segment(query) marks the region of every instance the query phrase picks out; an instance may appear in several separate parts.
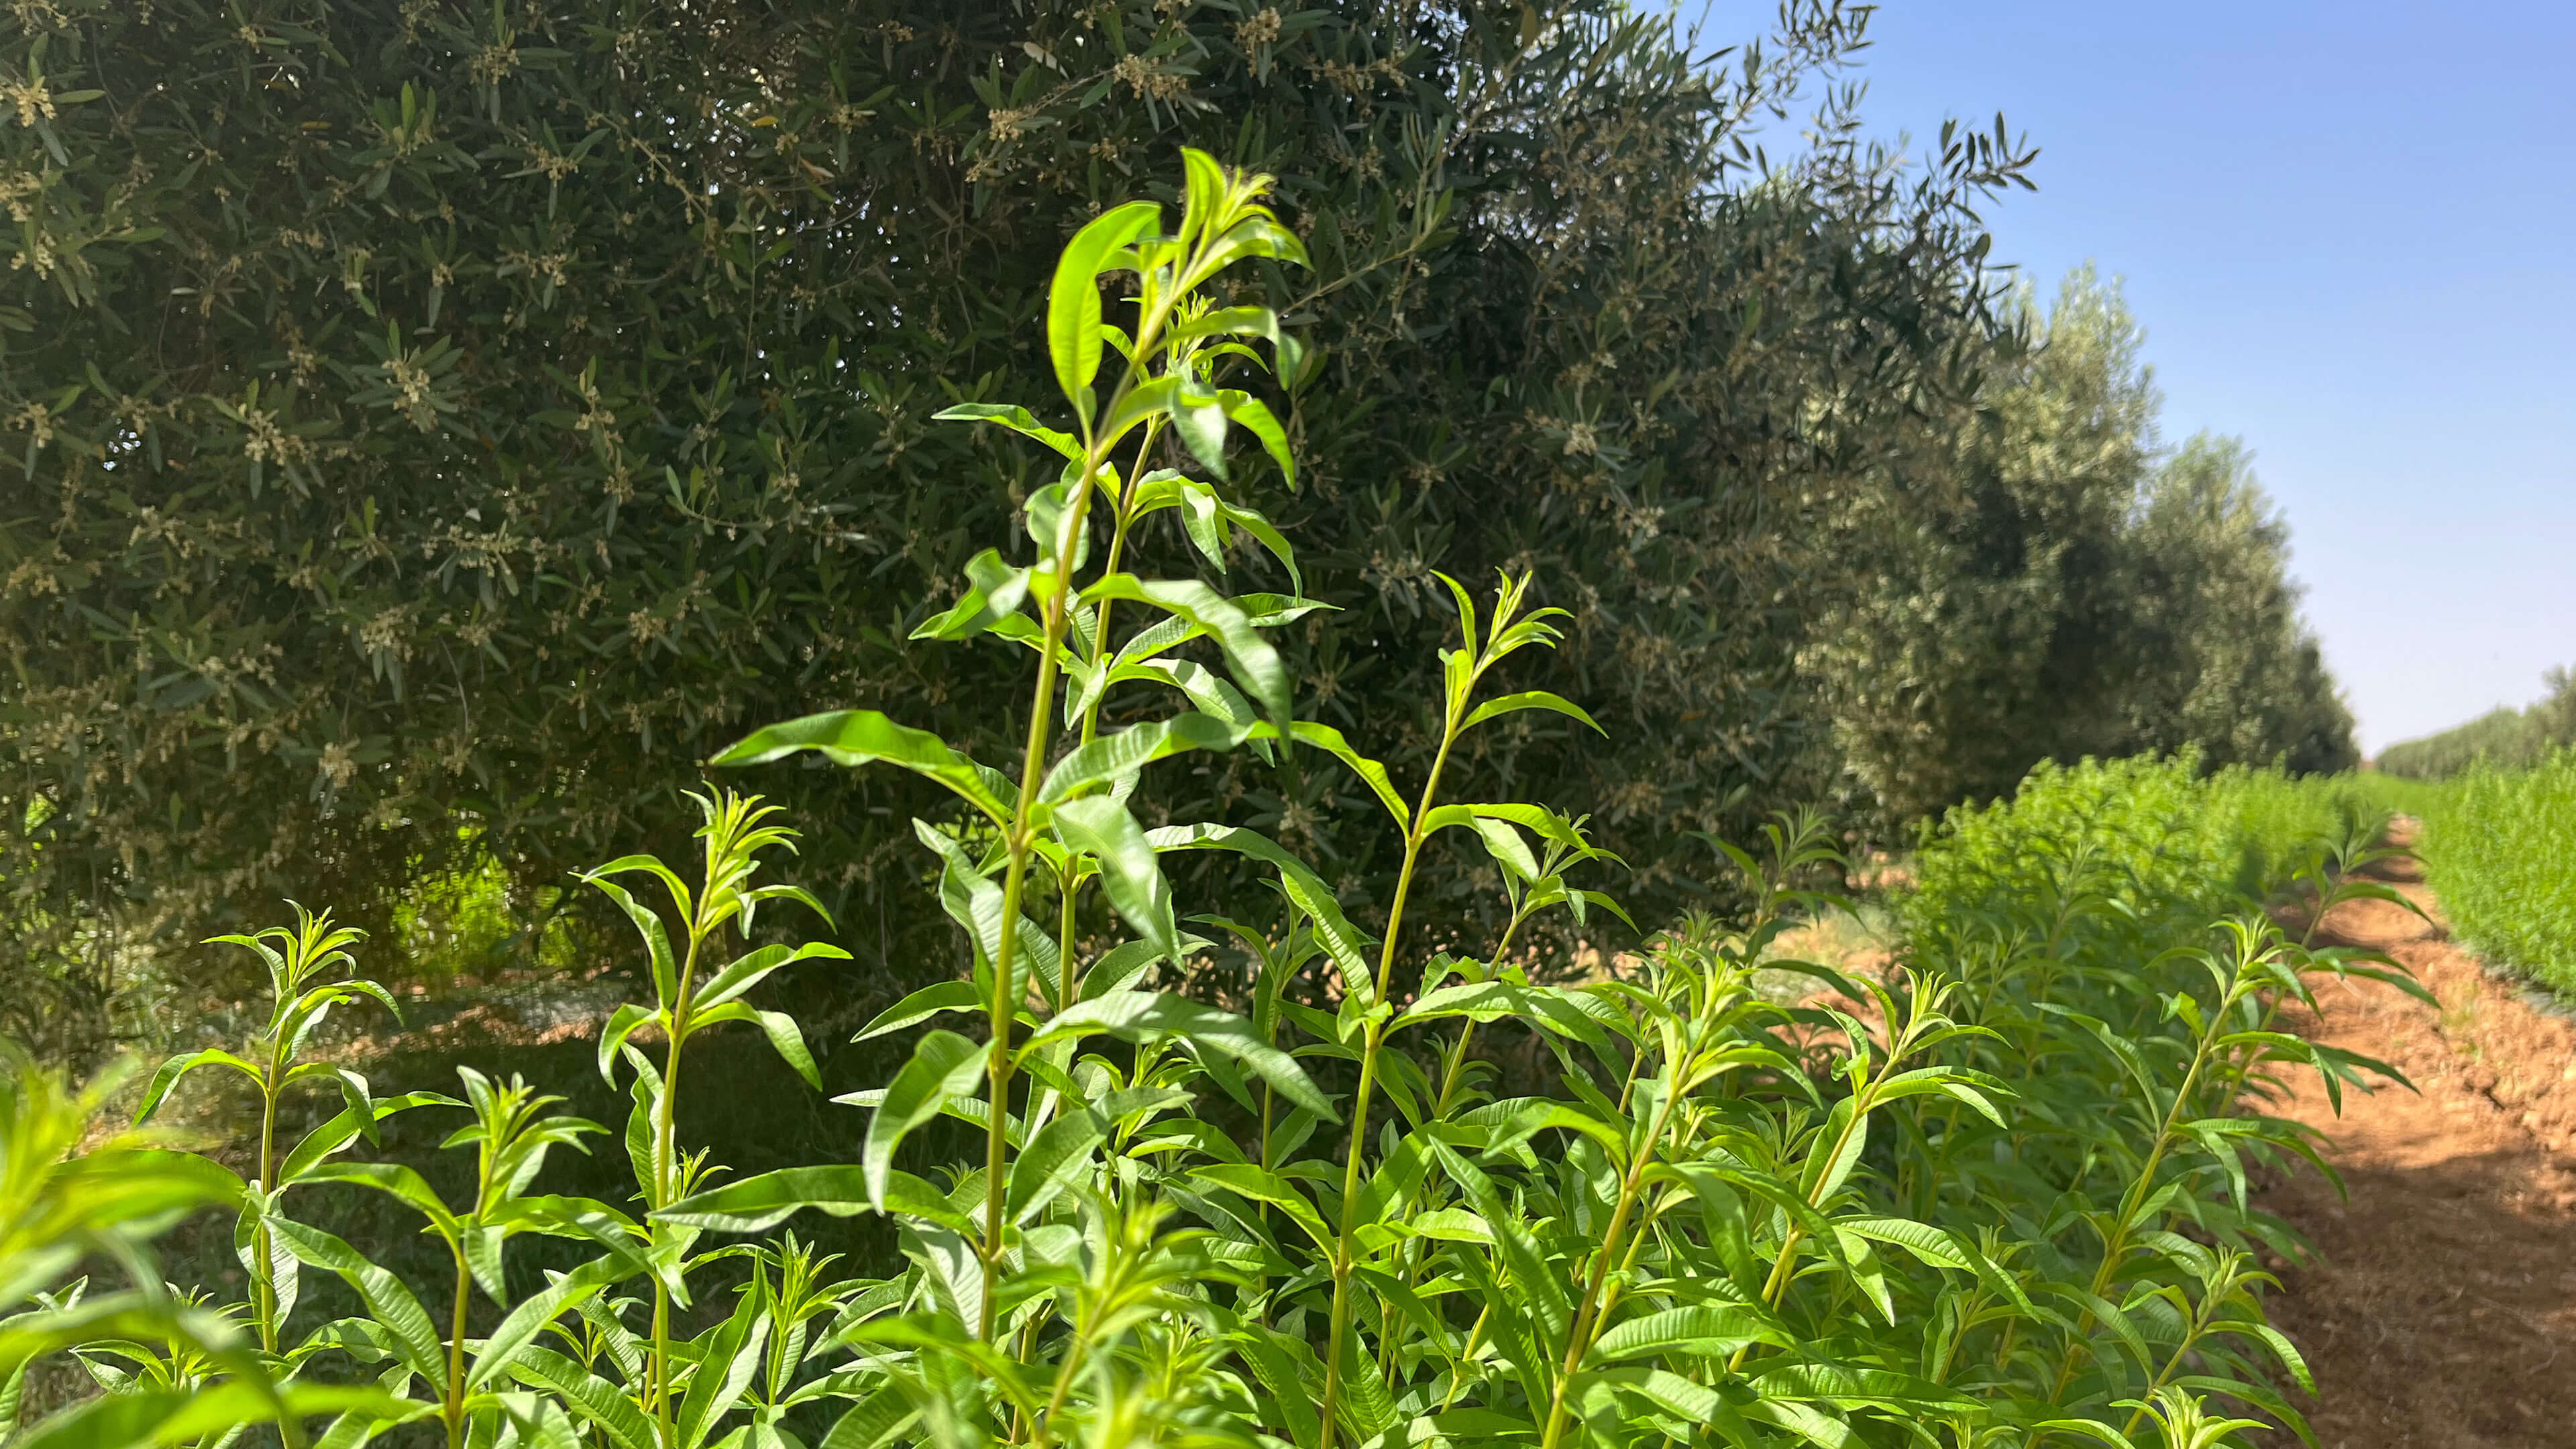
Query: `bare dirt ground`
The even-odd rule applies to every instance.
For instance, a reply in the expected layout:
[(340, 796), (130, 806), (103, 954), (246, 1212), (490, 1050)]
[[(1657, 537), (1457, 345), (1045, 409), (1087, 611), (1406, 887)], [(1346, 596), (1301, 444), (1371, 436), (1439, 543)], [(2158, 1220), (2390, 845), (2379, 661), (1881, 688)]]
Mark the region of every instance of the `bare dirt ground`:
[[(2322, 1394), (2311, 1420), (2323, 1449), (2510, 1449), (2576, 1446), (2576, 1024), (2535, 1009), (2448, 940), (2446, 931), (2392, 904), (2363, 901), (2338, 907), (2323, 924), (2322, 941), (2379, 948), (2410, 967), (2442, 1000), (2439, 1012), (2378, 983), (2356, 982), (2321, 991), (2322, 1019), (2299, 1023), (2308, 1036), (2393, 1063), (2420, 1088), (2346, 1097), (2340, 1118), (2312, 1080), (2284, 1110), (2328, 1133), (2349, 1200), (2309, 1171), (2266, 1190), (2262, 1204), (2299, 1227), (2321, 1251), (2319, 1261), (2279, 1269), (2286, 1290), (2273, 1301), (2274, 1320), (2310, 1360)], [(2439, 920), (2439, 912), (2412, 861), (2395, 861), (2380, 873)]]

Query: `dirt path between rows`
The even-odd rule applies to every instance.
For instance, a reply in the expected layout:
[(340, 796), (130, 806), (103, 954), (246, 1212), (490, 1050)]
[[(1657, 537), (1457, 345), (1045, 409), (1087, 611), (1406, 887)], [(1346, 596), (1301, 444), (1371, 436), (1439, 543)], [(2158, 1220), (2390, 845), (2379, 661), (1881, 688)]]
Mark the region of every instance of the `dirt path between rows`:
[[(2340, 1118), (2311, 1079), (2282, 1110), (2328, 1133), (2349, 1201), (2310, 1170), (2266, 1190), (2261, 1203), (2306, 1233), (2322, 1256), (2306, 1266), (2282, 1265), (2273, 1318), (2310, 1361), (2322, 1395), (2311, 1419), (2322, 1449), (2561, 1449), (2576, 1445), (2576, 1024), (2539, 1011), (2448, 941), (2447, 932), (2390, 903), (2360, 901), (2337, 907), (2324, 924), (2321, 940), (2379, 948), (2412, 968), (2443, 1002), (2439, 1012), (2375, 982), (2339, 984), (2322, 991), (2323, 1017), (2298, 1023), (2308, 1036), (2396, 1064), (2421, 1090), (2346, 1096)], [(2438, 908), (2411, 860), (2382, 866), (2381, 875), (2439, 920)], [(2391, 844), (2409, 839), (2404, 821)]]

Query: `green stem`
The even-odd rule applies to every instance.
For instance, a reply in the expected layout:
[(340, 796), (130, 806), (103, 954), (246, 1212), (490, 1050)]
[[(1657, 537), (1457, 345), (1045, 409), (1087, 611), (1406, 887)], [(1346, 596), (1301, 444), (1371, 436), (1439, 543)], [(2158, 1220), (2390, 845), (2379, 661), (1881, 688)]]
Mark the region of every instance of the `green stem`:
[[(1429, 1120), (1444, 1120), (1452, 1106), (1476, 1023), (1469, 1017), (1445, 1057), (1441, 1087)], [(1402, 1249), (1397, 1277), (1410, 1289), (1423, 1256), (1417, 1243), (1407, 1243)], [(1390, 1371), (1400, 1344), (1399, 1334), (1390, 1331), (1381, 1338), (1379, 1357), (1381, 1375)], [(1519, 925), (1527, 918), (1526, 913), (1516, 911), (1492, 954), (1492, 961), (1499, 963)], [(1268, 1098), (1265, 1086), (1263, 1166), (1267, 1167)], [(1436, 1206), (1439, 1198), (1427, 1195), (1426, 1206)]]
[[(2232, 989), (2211, 1013), (2191, 1063), (2174, 1096), (2143, 1166), (2122, 1199), (2117, 1218), (2106, 1236), (2104, 1256), (2090, 1287), (2091, 1295), (2098, 1300), (2108, 1289), (2127, 1253), (2132, 1218), (2152, 1188), (2156, 1171), (2177, 1136), (2176, 1126), (2190, 1102), (2193, 1089), (2209, 1057), (2212, 1047), (2238, 997)], [(2082, 1359), (2090, 1354), (2088, 1334), (2096, 1319), (2089, 1308), (2077, 1319), (2076, 1334), (2062, 1359), (2050, 1401), (2061, 1401)]]
[[(1379, 1053), (1384, 1039), (1382, 1022), (1372, 1020), (1365, 1029), (1360, 1079), (1354, 1101), (1339, 1225), (1331, 1264), (1333, 1287), (1329, 1319), (1325, 1386), (1321, 1406), (1318, 1449), (1332, 1449), (1350, 1307), (1348, 1298), (1361, 1170)], [(1392, 901), (1376, 979), (1376, 1000), (1387, 1000), (1407, 900), (1426, 836), (1422, 825), (1434, 806), (1441, 777), (1459, 732), (1459, 701), (1450, 701), (1442, 739), (1412, 821), (1407, 825), (1404, 855)]]
[(1052, 1387), (1049, 1400), (1034, 1429), (1033, 1443), (1041, 1448), (1052, 1441), (1052, 1422), (1061, 1411), (1070, 1393), (1075, 1374), (1087, 1355), (1090, 1330), (1088, 1324), (1077, 1323)]
[[(1805, 1236), (1803, 1228), (1793, 1220), (1785, 1228), (1783, 1242), (1764, 1286), (1762, 1300), (1766, 1307), (1777, 1308), (1793, 1269), (1796, 1250)], [(1831, 1152), (1822, 1160), (1828, 1163), (1840, 1160), (1853, 1133), (1861, 1130), (1874, 1106), (1864, 1093), (1855, 1100), (1852, 1116), (1835, 1138)], [(1819, 1208), (1828, 1188), (1827, 1177), (1820, 1172), (1816, 1185), (1807, 1195), (1807, 1206)], [(1729, 1373), (1739, 1371), (1755, 1346), (1749, 1342), (1740, 1347), (1730, 1359)], [(1891, 1049), (1888, 1068), (1893, 1069), (1898, 1054)]]
[(1007, 844), (1008, 859), (989, 1013), (987, 1175), (978, 1338), (989, 1341), (995, 1321), (1007, 1207), (1008, 1105), (1013, 1068), (1011, 1027), (1017, 1002), (1013, 986), (1016, 964), (1017, 935), (1034, 832), (1030, 824), (1049, 734), (1048, 726), (1057, 674), (1056, 657), (1066, 624), (1061, 588), (1046, 607), (1044, 641), (1024, 752), (1020, 794)]
[(448, 1383), (443, 1415), (447, 1432), (448, 1449), (461, 1449), (464, 1429), (464, 1350), (471, 1279), (463, 1249), (460, 1243), (452, 1245), (456, 1262), (456, 1273), (448, 1352)]
[[(253, 1281), (254, 1309), (262, 1350), (276, 1354), (279, 1340), (278, 1307), (273, 1277), (275, 1270), (271, 1235), (266, 1223), (266, 1205), (263, 1201), (254, 1234), (254, 1253), (258, 1268)], [(273, 1196), (278, 1188), (274, 1178), (274, 1142), (279, 1082), (284, 1068), (282, 1063), (273, 1060), (270, 1071), (263, 1083), (263, 1112), (257, 1182), (263, 1196)]]
[[(698, 921), (689, 923), (689, 943), (670, 1008), (663, 1082), (655, 1113), (656, 1146), (650, 1210), (658, 1210), (675, 1200), (677, 1185), (675, 1126), (677, 1088), (682, 1068), (682, 1049), (691, 1029), (689, 1005), (703, 940)], [(652, 1355), (649, 1379), (661, 1449), (675, 1449), (675, 1430), (670, 1409), (672, 1379), (668, 1289), (655, 1274)]]
[(1683, 1094), (1678, 1089), (1680, 1063), (1674, 1063), (1676, 1088), (1659, 1107), (1652, 1127), (1624, 1178), (1603, 1245), (1595, 1254), (1569, 1334), (1551, 1400), (1541, 1449), (1556, 1449), (1569, 1421), (1566, 1392), (1590, 1348), (1612, 1261), (1619, 1256), (1645, 1174), (1656, 1157), (1664, 1132)]
[[(1061, 651), (1068, 626), (1073, 564), (1101, 467), (1107, 462), (1107, 444), (1096, 435), (1096, 420), (1113, 417), (1136, 383), (1137, 367), (1131, 366), (1096, 412), (1082, 419), (1086, 447), (1078, 480), (1066, 505), (1049, 557), (1057, 569), (1056, 586), (1043, 608), (1043, 636), (1014, 815), (1004, 841), (1008, 858), (989, 1019), (987, 1171), (979, 1338), (989, 1341), (996, 1313), (1007, 1206), (1008, 1094), (1012, 1077), (1011, 1032), (1015, 1003), (1012, 991), (1029, 856), (1036, 835), (1032, 822), (1048, 744)], [(1137, 324), (1132, 357), (1150, 356), (1177, 300), (1199, 279), (1187, 270), (1171, 296), (1157, 295), (1150, 281)]]

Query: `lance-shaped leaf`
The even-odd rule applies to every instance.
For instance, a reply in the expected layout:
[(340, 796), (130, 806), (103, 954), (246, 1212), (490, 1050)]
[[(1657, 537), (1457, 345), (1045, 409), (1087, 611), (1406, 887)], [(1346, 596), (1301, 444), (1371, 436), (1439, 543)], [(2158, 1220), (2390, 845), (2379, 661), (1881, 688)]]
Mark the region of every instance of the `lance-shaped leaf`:
[(988, 422), (1014, 431), (1043, 443), (1068, 459), (1079, 460), (1083, 455), (1082, 445), (1072, 435), (1044, 426), (1025, 406), (990, 403), (965, 403), (951, 406), (933, 415), (934, 420)]
[[(985, 865), (968, 854), (957, 840), (918, 818), (914, 822), (916, 836), (945, 861), (940, 883), (941, 901), (947, 913), (970, 933), (981, 972), (999, 960), (1005, 909), (1004, 891), (987, 875)], [(1017, 938), (1013, 974), (1017, 978), (1033, 973), (1052, 992), (1060, 989), (1059, 947), (1049, 935), (1023, 913), (1010, 923)], [(1021, 993), (1014, 989), (1013, 1000), (1021, 999)]]
[(416, 1170), (396, 1163), (367, 1162), (363, 1163), (327, 1163), (314, 1166), (305, 1177), (305, 1182), (339, 1182), (368, 1187), (393, 1197), (426, 1216), (442, 1235), (453, 1240), (460, 1231), (460, 1220)]
[(744, 1292), (733, 1315), (701, 1339), (698, 1360), (675, 1420), (675, 1444), (681, 1449), (700, 1449), (741, 1397), (759, 1367), (770, 1324), (760, 1294)]
[(1181, 1038), (1201, 1048), (1225, 1053), (1262, 1077), (1291, 1102), (1329, 1121), (1339, 1121), (1330, 1102), (1290, 1055), (1261, 1040), (1245, 1018), (1166, 993), (1120, 992), (1079, 1002), (1053, 1017), (1019, 1051), (1023, 1058), (1055, 1041), (1098, 1033), (1134, 1040), (1160, 1035)]
[(1488, 700), (1471, 712), (1461, 726), (1462, 730), (1506, 714), (1531, 709), (1545, 710), (1572, 718), (1606, 736), (1607, 732), (1583, 709), (1558, 695), (1547, 691), (1525, 691), (1501, 696)]
[(935, 734), (899, 725), (876, 710), (844, 710), (811, 715), (758, 730), (712, 758), (711, 765), (731, 767), (767, 763), (804, 749), (813, 749), (835, 763), (852, 767), (883, 761), (908, 769), (942, 784), (998, 824), (1007, 824), (1013, 813), (1003, 798), (1010, 785), (1001, 776), (951, 748)]
[(760, 947), (728, 964), (707, 981), (695, 997), (700, 1008), (720, 1005), (752, 989), (774, 972), (801, 961), (816, 959), (849, 960), (851, 955), (840, 947), (823, 943), (807, 943), (796, 946), (774, 945)]
[(508, 1373), (520, 1382), (553, 1394), (577, 1417), (600, 1431), (616, 1449), (657, 1449), (657, 1434), (653, 1425), (622, 1390), (561, 1354), (533, 1344), (522, 1347), (507, 1364)]
[(495, 1375), (511, 1367), (515, 1357), (556, 1318), (629, 1275), (617, 1260), (602, 1258), (581, 1265), (568, 1274), (556, 1275), (545, 1288), (523, 1299), (492, 1332), (467, 1368), (466, 1386), (470, 1390), (490, 1382)]
[(148, 1121), (180, 1079), (201, 1066), (224, 1066), (240, 1072), (255, 1084), (265, 1083), (265, 1075), (259, 1067), (231, 1052), (220, 1048), (208, 1048), (166, 1060), (155, 1073), (147, 1087), (134, 1119), (138, 1123)]
[(1098, 1112), (1078, 1108), (1047, 1124), (1013, 1161), (1006, 1205), (1013, 1221), (1024, 1223), (1049, 1203), (1090, 1164), (1092, 1150), (1105, 1139), (1109, 1125)]
[(672, 951), (667, 929), (659, 913), (617, 883), (594, 871), (579, 877), (610, 898), (632, 922), (647, 945), (650, 968), (658, 1002), (669, 1003), (678, 993), (678, 962)]
[(1214, 1163), (1191, 1168), (1191, 1177), (1251, 1200), (1279, 1208), (1326, 1253), (1332, 1252), (1338, 1239), (1311, 1201), (1294, 1184), (1263, 1168), (1246, 1163)]
[(1047, 332), (1050, 356), (1061, 388), (1087, 424), (1095, 410), (1093, 384), (1103, 358), (1102, 308), (1096, 280), (1117, 253), (1160, 225), (1160, 207), (1140, 200), (1117, 207), (1084, 226), (1062, 251), (1049, 292)]
[(1142, 580), (1124, 573), (1103, 577), (1083, 591), (1089, 600), (1122, 599), (1149, 603), (1204, 630), (1216, 640), (1236, 680), (1273, 720), (1284, 727), (1289, 723), (1290, 683), (1286, 668), (1271, 645), (1263, 639), (1246, 611), (1203, 583), (1192, 580)]
[(1180, 948), (1171, 892), (1144, 828), (1117, 798), (1110, 796), (1090, 796), (1057, 804), (1052, 817), (1055, 830), (1067, 848), (1092, 855), (1101, 862), (1103, 892), (1119, 915), (1163, 956), (1178, 959)]
[(275, 1219), (269, 1228), (303, 1263), (335, 1273), (357, 1290), (371, 1317), (391, 1333), (391, 1346), (402, 1366), (421, 1378), (441, 1396), (448, 1387), (447, 1365), (438, 1329), (411, 1290), (389, 1271), (371, 1262), (345, 1241), (326, 1232), (284, 1219)]
[(1175, 379), (1175, 387), (1168, 405), (1173, 431), (1199, 462), (1222, 480), (1228, 475), (1225, 463), (1226, 415), (1217, 389), (1197, 377), (1184, 375)]
[(1192, 750), (1227, 751), (1249, 738), (1277, 738), (1277, 731), (1268, 725), (1239, 725), (1201, 713), (1193, 712), (1100, 736), (1068, 753), (1047, 775), (1041, 786), (1041, 799), (1053, 804), (1094, 786), (1104, 785), (1140, 771), (1147, 764)]
[(869, 1203), (883, 1208), (895, 1150), (909, 1133), (942, 1113), (952, 1097), (972, 1093), (984, 1070), (984, 1052), (978, 1044), (954, 1032), (938, 1029), (927, 1032), (888, 1088), (871, 1121), (862, 1151), (862, 1166)]
[(759, 1009), (737, 999), (694, 1017), (693, 1028), (735, 1021), (752, 1022), (763, 1032), (778, 1055), (810, 1085), (819, 1090), (821, 1085), (819, 1068), (804, 1040), (800, 1025), (788, 1013)]
[(286, 1417), (299, 1420), (324, 1414), (353, 1413), (398, 1419), (415, 1407), (375, 1387), (300, 1384), (278, 1387), (238, 1376), (191, 1389), (148, 1388), (98, 1396), (41, 1422), (10, 1441), (13, 1449), (139, 1449), (143, 1446), (174, 1446), (227, 1438), (241, 1427)]
[(741, 1233), (762, 1232), (805, 1208), (813, 1208), (841, 1218), (875, 1210), (868, 1177), (861, 1168), (842, 1163), (775, 1170), (687, 1197), (651, 1214), (656, 1219), (714, 1231)]
[(1293, 491), (1297, 483), (1295, 464), (1285, 430), (1265, 402), (1240, 389), (1226, 389), (1219, 392), (1219, 402), (1229, 420), (1253, 433), (1282, 472), (1286, 485)]
[[(277, 1169), (281, 1187), (301, 1181), (306, 1172), (366, 1133), (354, 1109), (345, 1109), (308, 1132)], [(456, 1099), (437, 1093), (408, 1093), (393, 1097), (370, 1099), (368, 1111), (377, 1125), (400, 1112), (422, 1105), (463, 1106)]]
[(962, 639), (1014, 617), (1032, 588), (1032, 570), (1007, 564), (997, 550), (989, 548), (974, 556), (965, 568), (970, 587), (954, 606), (917, 627), (910, 637), (917, 639)]
[(985, 1011), (989, 1005), (972, 981), (950, 980), (935, 983), (912, 992), (874, 1018), (853, 1037), (853, 1041), (864, 1041), (899, 1030), (940, 1014)]
[(1236, 827), (1200, 824), (1157, 828), (1147, 835), (1157, 852), (1188, 849), (1221, 849), (1239, 853), (1273, 866), (1280, 872), (1281, 887), (1293, 904), (1313, 922), (1317, 940), (1337, 966), (1345, 993), (1365, 1003), (1376, 1000), (1376, 983), (1366, 951), (1375, 943), (1350, 923), (1328, 885), (1304, 863), (1260, 833)]
[(1296, 740), (1325, 750), (1352, 770), (1374, 793), (1402, 829), (1411, 826), (1411, 809), (1395, 788), (1384, 765), (1359, 753), (1338, 729), (1311, 721), (1298, 721), (1290, 726), (1290, 734)]

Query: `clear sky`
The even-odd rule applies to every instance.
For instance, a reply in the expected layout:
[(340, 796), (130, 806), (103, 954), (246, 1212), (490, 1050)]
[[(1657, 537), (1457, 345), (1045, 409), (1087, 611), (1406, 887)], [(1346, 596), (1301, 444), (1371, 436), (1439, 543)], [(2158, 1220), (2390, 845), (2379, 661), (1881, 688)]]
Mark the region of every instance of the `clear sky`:
[[(2124, 280), (2163, 393), (2169, 443), (2206, 428), (2245, 437), (2261, 479), (2289, 517), (2309, 615), (2358, 719), (2366, 751), (2539, 696), (2545, 667), (2576, 662), (2576, 3), (2511, 0), (2472, 6), (2267, 0), (1888, 0), (1873, 21), (1866, 68), (1872, 129), (1929, 143), (1946, 115), (1991, 125), (1996, 111), (2042, 149), (2031, 192), (1989, 209), (1998, 259), (2020, 262), (2049, 296), (2065, 270), (2089, 259)], [(1715, 0), (1701, 37), (1712, 45), (1755, 34), (1774, 12), (1770, 0)]]

